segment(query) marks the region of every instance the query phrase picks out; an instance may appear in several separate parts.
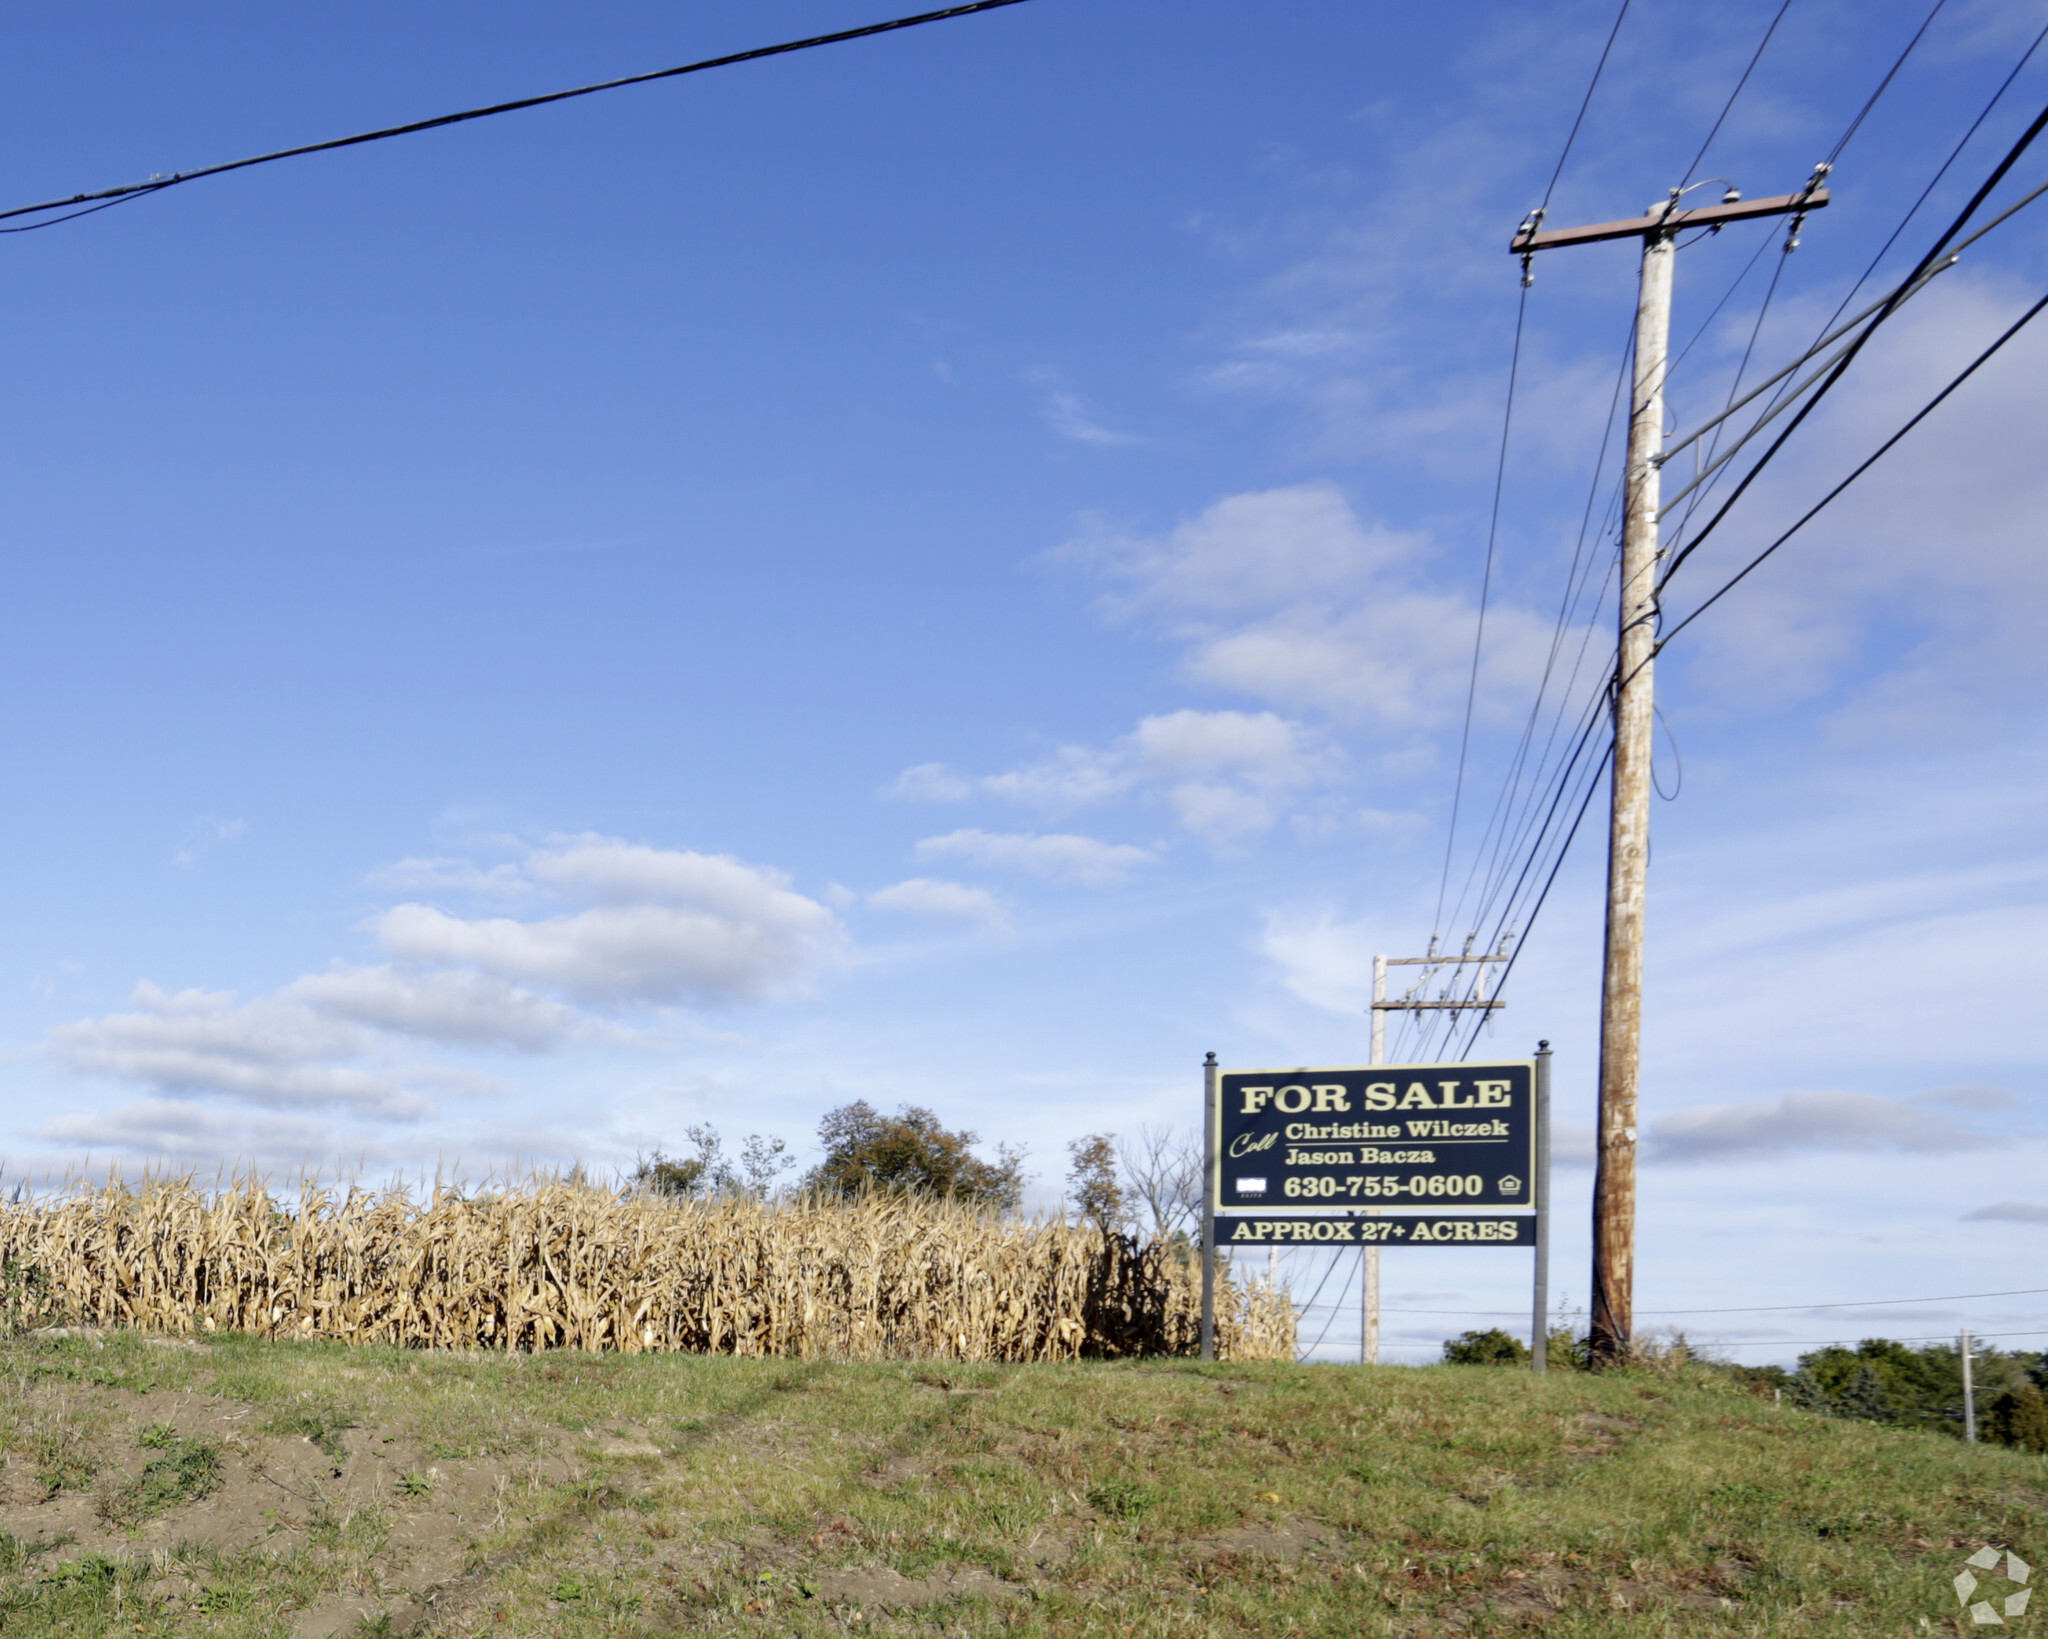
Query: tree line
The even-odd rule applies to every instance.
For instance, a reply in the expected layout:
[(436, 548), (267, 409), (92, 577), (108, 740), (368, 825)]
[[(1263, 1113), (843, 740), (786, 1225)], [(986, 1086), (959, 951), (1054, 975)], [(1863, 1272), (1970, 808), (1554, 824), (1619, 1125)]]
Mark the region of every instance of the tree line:
[[(1879, 1337), (1849, 1345), (1829, 1345), (1800, 1356), (1796, 1368), (1739, 1365), (1702, 1359), (1680, 1340), (1662, 1347), (1666, 1356), (1682, 1358), (1689, 1367), (1719, 1376), (1752, 1393), (1824, 1415), (1963, 1436), (1965, 1424), (1961, 1352), (1958, 1344), (1933, 1343), (1917, 1346)], [(1974, 1344), (1970, 1353), (1980, 1439), (2048, 1454), (2048, 1350), (2036, 1355)], [(1443, 1344), (1443, 1359), (1449, 1364), (1510, 1366), (1529, 1363), (1529, 1348), (1504, 1329), (1471, 1330)], [(1547, 1360), (1558, 1367), (1589, 1367), (1585, 1341), (1564, 1327), (1551, 1334)]]
[[(782, 1140), (749, 1133), (733, 1153), (709, 1123), (685, 1128), (687, 1148), (675, 1155), (660, 1149), (637, 1158), (631, 1184), (651, 1194), (682, 1199), (735, 1195), (764, 1200), (782, 1189), (847, 1198), (875, 1192), (950, 1198), (1005, 1213), (1019, 1209), (1027, 1180), (1022, 1148), (998, 1144), (993, 1160), (976, 1152), (981, 1139), (972, 1131), (948, 1129), (930, 1109), (907, 1104), (890, 1116), (859, 1099), (826, 1112), (817, 1128), (823, 1159), (793, 1180), (787, 1177), (798, 1165)], [(1079, 1217), (1111, 1233), (1126, 1233), (1191, 1247), (1199, 1230), (1202, 1161), (1199, 1141), (1168, 1128), (1144, 1126), (1124, 1137), (1108, 1132), (1087, 1135), (1068, 1144), (1067, 1202)]]

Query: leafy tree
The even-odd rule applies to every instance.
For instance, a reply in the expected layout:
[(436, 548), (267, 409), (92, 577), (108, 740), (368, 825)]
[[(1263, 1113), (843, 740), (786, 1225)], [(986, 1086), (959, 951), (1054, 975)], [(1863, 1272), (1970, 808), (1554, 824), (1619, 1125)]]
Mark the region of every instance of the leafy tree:
[(862, 1099), (827, 1112), (817, 1128), (826, 1156), (804, 1179), (805, 1186), (822, 1193), (852, 1196), (871, 1190), (941, 1196), (1011, 1210), (1020, 1203), (1023, 1186), (1023, 1151), (1000, 1145), (995, 1163), (973, 1154), (978, 1135), (964, 1131), (947, 1131), (930, 1110), (905, 1104), (894, 1117), (884, 1116)]
[(1468, 1330), (1457, 1338), (1448, 1340), (1443, 1345), (1443, 1362), (1451, 1364), (1491, 1366), (1527, 1366), (1531, 1351), (1517, 1338), (1499, 1327), (1485, 1330)]
[[(1960, 1352), (1954, 1344), (1911, 1345), (1882, 1338), (1864, 1340), (1854, 1347), (1830, 1346), (1801, 1356), (1798, 1371), (1787, 1386), (1787, 1399), (1802, 1408), (1850, 1418), (1887, 1420), (1903, 1426), (1962, 1433), (1963, 1399)], [(1972, 1363), (1979, 1408), (1987, 1413), (2004, 1395), (2031, 1386), (2029, 1359), (1973, 1344)]]
[(1989, 1405), (1984, 1421), (1985, 1434), (1992, 1440), (2033, 1452), (2048, 1453), (2048, 1395), (2030, 1381), (1999, 1394)]
[(1891, 1421), (1897, 1413), (1883, 1380), (1870, 1364), (1859, 1366), (1835, 1400), (1834, 1414), (1845, 1419), (1872, 1421)]
[(1118, 1171), (1118, 1153), (1114, 1134), (1098, 1133), (1070, 1141), (1069, 1197), (1083, 1218), (1108, 1234), (1122, 1230), (1130, 1211)]
[(639, 1158), (631, 1180), (649, 1193), (684, 1199), (722, 1194), (765, 1198), (779, 1175), (794, 1165), (783, 1141), (758, 1134), (747, 1135), (737, 1160), (727, 1159), (717, 1129), (707, 1124), (688, 1127), (686, 1133), (696, 1153), (689, 1156), (668, 1156), (658, 1149), (650, 1157)]

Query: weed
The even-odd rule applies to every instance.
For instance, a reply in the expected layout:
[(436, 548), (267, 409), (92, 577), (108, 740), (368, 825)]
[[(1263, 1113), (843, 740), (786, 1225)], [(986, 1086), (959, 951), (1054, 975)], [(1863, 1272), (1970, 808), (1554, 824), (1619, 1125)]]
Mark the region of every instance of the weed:
[(221, 1447), (218, 1441), (203, 1437), (183, 1437), (167, 1424), (153, 1424), (139, 1437), (143, 1447), (163, 1453), (149, 1462), (132, 1482), (101, 1498), (100, 1513), (108, 1522), (131, 1528), (172, 1507), (204, 1499), (222, 1483)]
[(282, 1436), (299, 1436), (313, 1444), (335, 1463), (346, 1461), (347, 1447), (340, 1437), (342, 1432), (360, 1426), (359, 1418), (338, 1409), (300, 1404), (281, 1409), (270, 1416), (260, 1426), (264, 1432)]
[(1153, 1507), (1161, 1500), (1159, 1493), (1149, 1486), (1124, 1478), (1113, 1478), (1091, 1487), (1086, 1494), (1090, 1504), (1100, 1512), (1114, 1519), (1133, 1520)]
[(435, 1484), (433, 1474), (413, 1470), (405, 1474), (398, 1482), (396, 1488), (399, 1494), (410, 1499), (424, 1499), (432, 1493)]

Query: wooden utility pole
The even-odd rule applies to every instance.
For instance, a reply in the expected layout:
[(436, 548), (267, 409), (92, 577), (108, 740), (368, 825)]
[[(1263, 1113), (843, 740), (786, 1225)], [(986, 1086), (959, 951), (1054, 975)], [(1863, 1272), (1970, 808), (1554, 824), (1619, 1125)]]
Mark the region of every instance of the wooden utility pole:
[(1640, 238), (1642, 247), (1630, 421), (1625, 470), (1618, 658), (1612, 705), (1614, 736), (1599, 1076), (1590, 1347), (1595, 1364), (1619, 1363), (1631, 1354), (1642, 971), (1654, 706), (1653, 667), (1657, 644), (1660, 504), (1665, 384), (1677, 232), (1688, 227), (1712, 228), (1738, 219), (1803, 213), (1827, 205), (1823, 166), (1800, 193), (1743, 203), (1732, 186), (1718, 205), (1681, 210), (1681, 190), (1640, 218), (1542, 233), (1539, 212), (1523, 223), (1509, 249), (1523, 259), (1525, 284), (1535, 251), (1613, 239)]

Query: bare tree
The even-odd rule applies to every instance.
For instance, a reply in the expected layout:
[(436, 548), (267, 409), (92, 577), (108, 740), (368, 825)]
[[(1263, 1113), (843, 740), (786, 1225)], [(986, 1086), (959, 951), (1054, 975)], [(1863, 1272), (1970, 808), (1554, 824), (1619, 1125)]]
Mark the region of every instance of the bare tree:
[(1145, 1125), (1123, 1138), (1117, 1148), (1129, 1198), (1149, 1217), (1151, 1234), (1161, 1240), (1192, 1237), (1200, 1225), (1203, 1159), (1200, 1139), (1175, 1129)]

